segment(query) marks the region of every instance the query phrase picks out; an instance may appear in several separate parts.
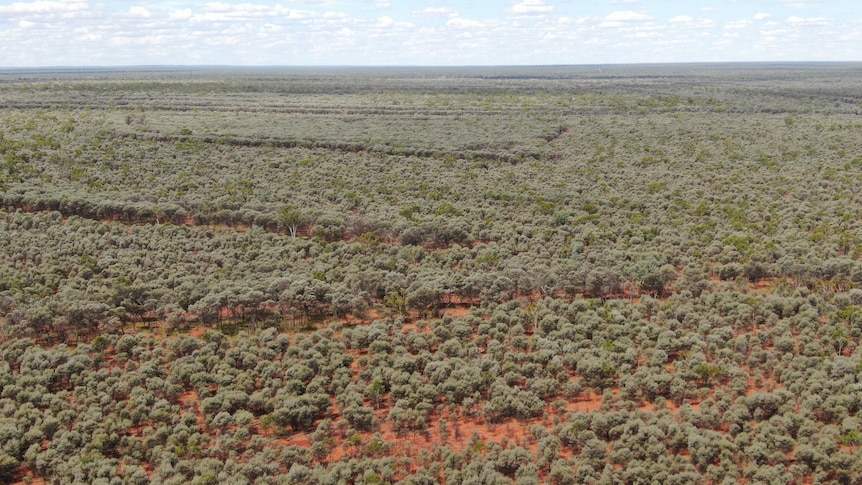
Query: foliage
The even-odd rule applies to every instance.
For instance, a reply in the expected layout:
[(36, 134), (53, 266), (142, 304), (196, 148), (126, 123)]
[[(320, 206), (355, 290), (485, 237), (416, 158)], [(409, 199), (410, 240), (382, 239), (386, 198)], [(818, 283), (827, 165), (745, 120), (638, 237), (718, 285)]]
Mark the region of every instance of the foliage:
[(862, 216), (857, 191), (862, 178), (862, 127), (858, 120), (858, 65), (741, 66), (610, 66), (603, 73), (587, 67), (405, 70), (189, 70), (93, 71), (101, 80), (64, 70), (0, 73), (0, 204), (0, 482), (40, 477), (55, 483), (591, 483), (856, 482), (861, 475), (858, 383), (862, 332)]

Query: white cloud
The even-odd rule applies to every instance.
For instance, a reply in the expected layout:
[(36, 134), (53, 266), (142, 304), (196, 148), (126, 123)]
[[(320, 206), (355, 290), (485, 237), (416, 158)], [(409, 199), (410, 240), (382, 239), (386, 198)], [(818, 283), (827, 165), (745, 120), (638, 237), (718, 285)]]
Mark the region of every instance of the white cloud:
[(312, 12), (286, 8), (279, 5), (272, 7), (265, 5), (258, 5), (246, 3), (240, 4), (231, 4), (220, 2), (211, 2), (204, 5), (203, 9), (204, 13), (195, 15), (191, 17), (191, 21), (198, 23), (207, 22), (230, 22), (278, 17), (284, 19), (303, 19), (308, 18), (314, 15)]
[(0, 5), (0, 15), (7, 16), (13, 16), (30, 15), (34, 14), (38, 15), (77, 11), (88, 9), (88, 3), (84, 1), (47, 1), (41, 0), (29, 3), (23, 2), (16, 2), (9, 5)]
[(456, 17), (459, 15), (457, 11), (450, 9), (446, 7), (427, 7), (420, 11), (415, 11), (411, 14), (415, 17), (420, 18), (451, 18)]
[[(437, 0), (409, 9), (392, 0), (237, 0), (206, 0), (196, 3), (167, 0), (120, 0), (114, 4), (95, 0), (0, 0), (0, 66), (67, 65), (122, 65), (148, 63), (286, 65), (401, 64), (461, 65), (466, 64), (541, 64), (750, 60), (858, 60), (858, 47), (862, 34), (862, 21), (834, 16), (815, 9), (768, 14), (763, 0), (740, 0), (748, 8), (728, 13), (736, 21), (716, 24), (708, 7), (672, 15), (652, 3), (632, 0), (605, 0), (602, 13), (563, 14), (553, 0), (507, 0), (498, 11), (484, 10), (485, 17), (461, 18), (456, 2)], [(812, 2), (783, 0), (785, 10), (792, 4), (812, 6)], [(417, 19), (431, 19), (418, 27), (409, 22)], [(402, 8), (379, 11), (389, 3)]]
[(788, 5), (795, 8), (804, 8), (808, 6), (818, 4), (823, 2), (820, 0), (780, 0), (780, 3)]
[(688, 28), (707, 28), (714, 27), (715, 23), (713, 20), (704, 18), (696, 18), (689, 16), (677, 16), (669, 19), (669, 23), (678, 26)]
[(797, 26), (808, 26), (815, 25), (819, 26), (828, 25), (829, 21), (825, 18), (821, 17), (816, 17), (804, 18), (795, 16), (791, 16), (786, 20), (789, 24)]
[(619, 27), (629, 23), (645, 22), (653, 19), (648, 15), (628, 10), (630, 11), (615, 11), (605, 17), (600, 25), (602, 27)]
[(446, 24), (449, 27), (457, 29), (469, 29), (478, 28), (483, 26), (482, 22), (477, 21), (460, 17), (456, 17), (449, 20)]
[(631, 36), (632, 38), (637, 39), (651, 39), (660, 38), (661, 34), (657, 32), (651, 31), (635, 31)]
[(133, 36), (115, 36), (108, 41), (115, 46), (147, 46), (167, 44), (168, 40), (164, 35), (150, 35), (148, 36), (141, 36), (137, 37)]
[(601, 22), (602, 19), (598, 17), (581, 17), (576, 20), (576, 24), (582, 25), (591, 24), (595, 24)]
[(546, 4), (541, 0), (525, 0), (522, 2), (514, 5), (506, 12), (517, 15), (542, 15), (552, 13), (555, 7)]
[(748, 19), (738, 20), (729, 22), (723, 27), (728, 30), (740, 30), (748, 28), (752, 23), (752, 21)]
[(89, 33), (77, 37), (76, 40), (86, 42), (100, 42), (103, 38), (102, 34), (98, 33)]
[(187, 20), (192, 17), (192, 12), (190, 8), (186, 8), (181, 10), (177, 10), (170, 13), (168, 19), (174, 21)]
[(369, 0), (372, 5), (367, 8), (374, 10), (380, 10), (389, 8), (391, 5), (389, 1), (387, 0)]
[(639, 13), (632, 11), (615, 11), (605, 17), (604, 20), (608, 21), (625, 22), (635, 22), (651, 20), (653, 18), (648, 15)]
[(128, 14), (133, 17), (147, 18), (151, 16), (150, 11), (145, 8), (138, 6), (134, 6), (129, 9)]
[(235, 9), (246, 9), (252, 5), (246, 4), (233, 5), (228, 3), (214, 2), (210, 2), (205, 4), (205, 10), (212, 12), (218, 12), (229, 11)]

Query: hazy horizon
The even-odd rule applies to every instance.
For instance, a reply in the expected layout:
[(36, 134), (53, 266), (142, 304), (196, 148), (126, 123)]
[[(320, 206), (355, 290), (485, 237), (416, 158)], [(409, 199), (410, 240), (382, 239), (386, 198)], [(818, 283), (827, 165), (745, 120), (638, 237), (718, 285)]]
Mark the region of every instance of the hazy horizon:
[(562, 64), (539, 64), (435, 65), (410, 64), (394, 65), (367, 65), (361, 64), (347, 65), (282, 65), (274, 64), (264, 65), (220, 64), (171, 64), (109, 65), (55, 65), (33, 66), (0, 66), (0, 71), (12, 71), (91, 70), (95, 71), (104, 70), (132, 71), (139, 70), (207, 70), (211, 69), (246, 70), (386, 70), (394, 71), (408, 69), (431, 71), (449, 70), (524, 69), (608, 69), (641, 67), (646, 68), (700, 67), (707, 68), (711, 67), (734, 66), (749, 68), (765, 67), (772, 68), (783, 66), (793, 67), (842, 66), (862, 65), (862, 60), (830, 61), (789, 61), (703, 61), (604, 63)]

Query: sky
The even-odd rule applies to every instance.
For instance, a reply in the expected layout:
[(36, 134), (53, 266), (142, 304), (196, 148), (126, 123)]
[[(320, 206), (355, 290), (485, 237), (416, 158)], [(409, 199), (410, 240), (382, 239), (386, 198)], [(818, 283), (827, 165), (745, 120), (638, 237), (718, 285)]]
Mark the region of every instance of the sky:
[(485, 0), (415, 0), (262, 0), (185, 2), (170, 0), (53, 0), (16, 1), (0, 0), (0, 67), (166, 65), (388, 66), (537, 65), (754, 61), (862, 61), (862, 0)]

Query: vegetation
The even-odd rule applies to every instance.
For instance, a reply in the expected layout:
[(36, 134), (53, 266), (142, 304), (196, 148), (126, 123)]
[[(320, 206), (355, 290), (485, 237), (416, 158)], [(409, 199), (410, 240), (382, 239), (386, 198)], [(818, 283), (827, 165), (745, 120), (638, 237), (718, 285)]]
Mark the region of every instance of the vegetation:
[(862, 139), (860, 65), (836, 64), (424, 69), (269, 69), (0, 71), (0, 414), (0, 483), (47, 479), (54, 483), (861, 483), (862, 335)]

